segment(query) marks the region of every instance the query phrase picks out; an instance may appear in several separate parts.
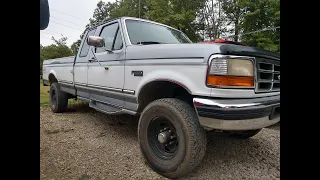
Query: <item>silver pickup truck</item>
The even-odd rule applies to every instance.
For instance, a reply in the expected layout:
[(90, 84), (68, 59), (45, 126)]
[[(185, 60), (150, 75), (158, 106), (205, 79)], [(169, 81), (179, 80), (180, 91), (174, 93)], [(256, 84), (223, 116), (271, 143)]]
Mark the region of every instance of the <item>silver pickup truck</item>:
[(69, 57), (43, 61), (43, 83), (50, 86), (50, 100), (52, 112), (58, 113), (67, 110), (68, 98), (76, 98), (90, 102), (89, 106), (101, 112), (108, 114), (128, 114), (140, 116), (138, 128), (138, 137), (142, 154), (151, 168), (163, 176), (170, 178), (179, 178), (196, 168), (204, 157), (206, 149), (206, 135), (205, 130), (213, 130), (223, 132), (239, 138), (248, 138), (255, 135), (263, 128), (274, 124), (280, 121), (280, 55), (252, 47), (228, 44), (208, 44), (192, 43), (184, 33), (166, 25), (142, 19), (127, 17), (123, 17), (109, 20), (98, 26), (88, 30), (82, 40), (79, 51), (75, 57)]

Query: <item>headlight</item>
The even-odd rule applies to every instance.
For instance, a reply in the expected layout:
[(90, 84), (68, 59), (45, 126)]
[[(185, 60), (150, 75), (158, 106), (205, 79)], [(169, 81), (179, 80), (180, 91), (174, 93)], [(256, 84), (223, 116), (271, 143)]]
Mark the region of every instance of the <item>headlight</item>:
[(252, 60), (248, 59), (236, 58), (232, 58), (222, 57), (220, 58), (213, 58), (210, 65), (208, 73), (207, 81), (207, 85), (218, 86), (234, 86), (253, 87), (254, 85), (254, 69)]

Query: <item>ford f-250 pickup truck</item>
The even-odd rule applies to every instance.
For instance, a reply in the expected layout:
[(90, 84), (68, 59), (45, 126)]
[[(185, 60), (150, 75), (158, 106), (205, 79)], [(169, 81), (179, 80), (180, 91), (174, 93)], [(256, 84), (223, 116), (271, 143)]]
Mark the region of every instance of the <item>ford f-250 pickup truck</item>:
[(43, 61), (43, 83), (50, 86), (50, 102), (52, 111), (56, 113), (66, 111), (69, 97), (88, 101), (90, 107), (107, 114), (128, 114), (140, 116), (138, 127), (138, 137), (142, 154), (149, 166), (158, 173), (169, 178), (178, 178), (186, 174), (198, 166), (205, 155), (206, 147), (206, 135), (205, 130), (218, 130), (239, 138), (248, 138), (255, 135), (263, 128), (274, 124), (280, 121), (280, 55), (275, 53), (247, 46), (214, 43), (210, 44), (192, 43), (183, 32), (163, 24), (141, 19), (129, 17), (123, 17), (109, 20), (88, 30), (83, 38), (78, 52), (75, 57), (69, 57)]

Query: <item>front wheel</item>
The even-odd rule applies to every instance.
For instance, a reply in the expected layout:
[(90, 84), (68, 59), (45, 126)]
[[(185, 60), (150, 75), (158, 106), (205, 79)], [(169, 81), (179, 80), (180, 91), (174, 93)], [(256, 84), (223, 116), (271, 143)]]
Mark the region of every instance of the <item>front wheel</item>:
[(205, 155), (206, 147), (206, 135), (204, 130), (201, 126), (195, 111), (190, 105), (178, 99), (168, 98), (157, 100), (151, 103), (145, 108), (140, 117), (138, 128), (138, 136), (141, 150), (144, 157), (150, 167), (158, 173), (168, 178), (180, 178), (196, 168), (200, 163)]

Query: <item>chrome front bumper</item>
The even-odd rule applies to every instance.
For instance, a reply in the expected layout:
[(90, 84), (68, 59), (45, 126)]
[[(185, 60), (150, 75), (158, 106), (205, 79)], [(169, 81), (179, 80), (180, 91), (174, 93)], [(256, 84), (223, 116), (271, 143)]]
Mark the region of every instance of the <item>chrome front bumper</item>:
[(197, 98), (193, 98), (193, 103), (199, 119), (200, 123), (203, 127), (207, 129), (228, 130), (250, 130), (259, 129), (270, 126), (279, 122), (280, 120), (280, 95), (275, 96), (267, 97), (260, 98), (246, 99), (215, 99)]

